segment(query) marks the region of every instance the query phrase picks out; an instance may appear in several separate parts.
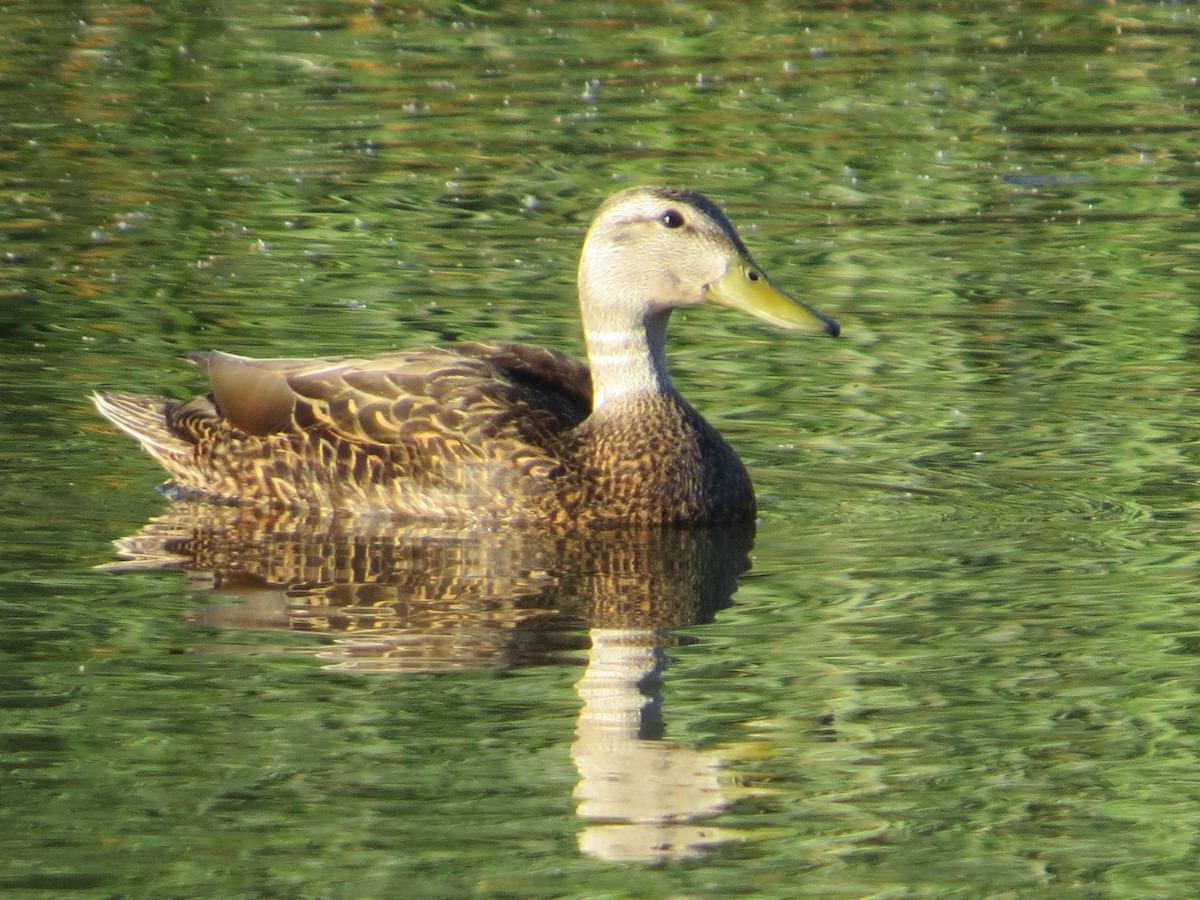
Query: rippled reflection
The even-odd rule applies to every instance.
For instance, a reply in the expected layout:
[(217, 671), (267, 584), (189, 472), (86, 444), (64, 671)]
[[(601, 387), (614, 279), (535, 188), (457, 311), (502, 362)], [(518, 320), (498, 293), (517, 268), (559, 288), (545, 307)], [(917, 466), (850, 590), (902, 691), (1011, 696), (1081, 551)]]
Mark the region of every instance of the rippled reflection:
[(727, 808), (722, 765), (716, 755), (666, 741), (661, 679), (667, 648), (682, 640), (672, 629), (709, 622), (731, 599), (753, 543), (753, 528), (614, 530), (571, 534), (527, 529), (480, 530), (196, 503), (179, 503), (135, 534), (115, 542), (121, 561), (103, 567), (114, 572), (169, 568), (185, 570), (222, 601), (203, 607), (192, 617), (196, 624), (216, 628), (312, 632), (330, 639), (316, 654), (331, 669), (360, 672), (428, 672), (574, 662), (572, 651), (588, 647), (587, 666), (576, 687), (582, 702), (571, 755), (576, 767), (580, 850), (592, 856), (621, 860), (687, 858), (733, 836), (706, 822)]
[(664, 725), (660, 676), (666, 664), (664, 649), (670, 639), (664, 632), (632, 628), (592, 628), (588, 666), (575, 688), (583, 701), (571, 754), (580, 777), (575, 792), (578, 816), (590, 824), (580, 831), (579, 846), (585, 853), (607, 859), (626, 860), (686, 858), (701, 854), (704, 848), (730, 840), (732, 834), (702, 822), (721, 813), (728, 805), (719, 755), (663, 741)]

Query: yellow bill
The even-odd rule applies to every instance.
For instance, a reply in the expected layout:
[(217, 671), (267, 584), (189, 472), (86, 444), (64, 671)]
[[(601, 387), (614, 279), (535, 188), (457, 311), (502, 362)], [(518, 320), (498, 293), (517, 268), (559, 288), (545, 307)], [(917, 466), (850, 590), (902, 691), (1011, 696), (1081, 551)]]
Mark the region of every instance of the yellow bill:
[(708, 297), (715, 303), (748, 313), (780, 327), (836, 336), (841, 332), (837, 321), (796, 300), (774, 287), (756, 266), (736, 258), (724, 276), (707, 286)]

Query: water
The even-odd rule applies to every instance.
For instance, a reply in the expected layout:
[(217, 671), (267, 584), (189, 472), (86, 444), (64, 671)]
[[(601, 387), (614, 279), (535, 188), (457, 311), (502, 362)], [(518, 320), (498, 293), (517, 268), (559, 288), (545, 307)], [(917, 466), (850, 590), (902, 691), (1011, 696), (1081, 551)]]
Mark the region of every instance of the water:
[[(19, 3), (0, 11), (0, 286), (2, 682), (0, 885), (18, 896), (424, 896), (1191, 896), (1197, 869), (1196, 403), (1196, 5), (1029, 4), (972, 10), (915, 4), (885, 13), (836, 3), (801, 12), (727, 4), (402, 7), (339, 4), (91, 8), (67, 17), (55, 4)], [(154, 492), (155, 465), (95, 418), (85, 395), (105, 386), (188, 396), (200, 381), (177, 355), (199, 347), (275, 356), (370, 352), (461, 338), (522, 339), (579, 351), (572, 268), (590, 212), (611, 189), (648, 180), (680, 181), (719, 198), (772, 278), (843, 322), (839, 342), (793, 337), (724, 311), (693, 311), (672, 320), (672, 366), (682, 390), (740, 450), (763, 507), (756, 531), (665, 548), (642, 538), (578, 547), (531, 536), (417, 534), (376, 522), (330, 532), (289, 521), (185, 517)], [(153, 530), (172, 539), (172, 569), (111, 571), (113, 540)]]

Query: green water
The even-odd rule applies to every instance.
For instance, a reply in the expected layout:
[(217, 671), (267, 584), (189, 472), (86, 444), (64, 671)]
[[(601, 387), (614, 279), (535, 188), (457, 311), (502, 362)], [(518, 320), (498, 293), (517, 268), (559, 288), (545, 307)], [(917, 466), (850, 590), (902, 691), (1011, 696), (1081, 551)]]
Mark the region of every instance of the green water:
[[(17, 896), (596, 897), (1193, 896), (1200, 862), (1196, 397), (1200, 6), (1184, 3), (870, 4), (594, 3), (399, 5), (380, 3), (266, 4), (8, 4), (0, 9), (0, 464), (0, 889)], [(755, 534), (566, 547), (531, 535), (418, 535), (373, 523), (315, 536), (284, 522), (170, 521), (154, 464), (95, 417), (85, 397), (98, 387), (190, 394), (201, 384), (178, 354), (211, 347), (266, 356), (371, 352), (463, 338), (530, 340), (578, 352), (573, 263), (590, 213), (612, 189), (646, 181), (684, 182), (720, 200), (773, 280), (841, 319), (840, 341), (795, 337), (722, 310), (674, 317), (671, 361), (679, 387), (738, 448), (756, 483), (762, 512)], [(159, 529), (194, 570), (96, 571), (116, 558), (112, 540)]]

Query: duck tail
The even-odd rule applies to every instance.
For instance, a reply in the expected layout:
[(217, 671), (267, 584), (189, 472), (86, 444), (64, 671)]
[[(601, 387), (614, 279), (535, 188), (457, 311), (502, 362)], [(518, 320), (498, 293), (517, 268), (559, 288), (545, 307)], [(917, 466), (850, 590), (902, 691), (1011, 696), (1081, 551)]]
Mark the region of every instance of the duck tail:
[(178, 404), (163, 397), (133, 394), (124, 392), (95, 392), (91, 398), (100, 415), (139, 443), (146, 452), (172, 474), (177, 473), (181, 466), (192, 459), (195, 447), (175, 433), (168, 424), (170, 411)]

